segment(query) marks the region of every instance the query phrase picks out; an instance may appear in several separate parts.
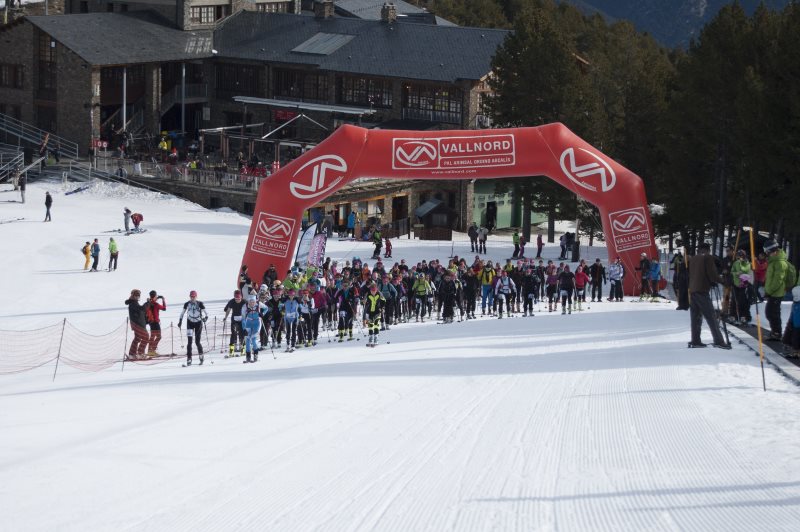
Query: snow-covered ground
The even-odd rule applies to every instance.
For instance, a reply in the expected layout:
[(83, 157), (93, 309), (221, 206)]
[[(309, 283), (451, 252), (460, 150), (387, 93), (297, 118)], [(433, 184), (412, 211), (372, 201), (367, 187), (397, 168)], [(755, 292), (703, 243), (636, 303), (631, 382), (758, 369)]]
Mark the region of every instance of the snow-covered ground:
[[(181, 369), (179, 362), (84, 373), (65, 366), (52, 382), (53, 365), (0, 379), (0, 530), (399, 530), (639, 531), (646, 530), (796, 530), (800, 519), (799, 389), (767, 366), (765, 394), (758, 359), (744, 348), (687, 350), (688, 314), (665, 304), (599, 304), (571, 317), (537, 312), (536, 317), (440, 324), (404, 324), (380, 335), (389, 343), (370, 350), (358, 342), (320, 345), (247, 365), (212, 354), (213, 364)], [(106, 184), (66, 197), (58, 184), (30, 184), (27, 205), (7, 202), (18, 197), (0, 191), (0, 223), (0, 236), (5, 252), (0, 259), (0, 330), (34, 328), (68, 319), (78, 327), (104, 334), (125, 320), (124, 300), (131, 288), (156, 289), (168, 299), (167, 321), (176, 319), (176, 306), (195, 288), (217, 316), (230, 296), (250, 221), (234, 213), (214, 213), (186, 201)], [(124, 206), (144, 213), (147, 234), (120, 236), (120, 264), (118, 272), (84, 273), (79, 247), (97, 236), (106, 248), (110, 229), (121, 227)], [(395, 240), (394, 259), (447, 258), (451, 244)], [(328, 248), (334, 258), (371, 255), (369, 244), (331, 241)], [(53, 223), (42, 223), (44, 189), (54, 192)], [(507, 244), (490, 240), (490, 257), (507, 257)], [(1, 344), (0, 357), (14, 356)]]

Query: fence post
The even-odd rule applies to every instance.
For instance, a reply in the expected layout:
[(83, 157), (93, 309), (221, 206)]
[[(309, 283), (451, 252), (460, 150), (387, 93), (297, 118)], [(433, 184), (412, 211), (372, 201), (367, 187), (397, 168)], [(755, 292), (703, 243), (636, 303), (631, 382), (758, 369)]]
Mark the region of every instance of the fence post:
[(126, 358), (127, 341), (129, 325), (129, 319), (131, 318), (126, 318), (126, 325), (125, 338), (123, 347), (122, 368), (123, 373), (124, 371), (124, 366)]
[(65, 329), (66, 319), (65, 317), (62, 324), (62, 330), (59, 345), (54, 373), (53, 378), (53, 382), (55, 379), (56, 375), (63, 343), (63, 338)]
[(171, 322), (170, 325), (171, 346), (171, 355), (175, 355), (174, 344), (174, 335), (173, 322)]

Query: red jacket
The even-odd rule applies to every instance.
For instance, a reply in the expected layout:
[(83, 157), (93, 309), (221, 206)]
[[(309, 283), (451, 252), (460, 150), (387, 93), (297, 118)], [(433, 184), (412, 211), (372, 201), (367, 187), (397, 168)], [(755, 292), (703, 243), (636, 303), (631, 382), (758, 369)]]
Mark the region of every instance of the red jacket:
[(157, 298), (152, 298), (147, 301), (145, 312), (146, 320), (149, 323), (160, 323), (159, 312), (165, 310), (166, 310), (166, 304), (164, 299), (163, 304), (159, 302)]
[(589, 276), (583, 271), (575, 273), (575, 279), (576, 286), (579, 290), (585, 287), (585, 286), (590, 280)]
[(756, 260), (756, 265), (754, 273), (755, 280), (761, 284), (765, 284), (767, 268), (768, 264), (767, 261)]

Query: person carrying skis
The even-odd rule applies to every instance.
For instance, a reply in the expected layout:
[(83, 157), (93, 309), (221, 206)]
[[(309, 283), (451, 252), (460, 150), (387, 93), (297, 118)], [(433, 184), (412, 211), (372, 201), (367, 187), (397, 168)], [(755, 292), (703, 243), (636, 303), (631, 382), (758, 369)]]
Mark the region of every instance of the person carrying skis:
[(148, 351), (147, 355), (153, 357), (158, 355), (157, 348), (162, 336), (161, 332), (159, 311), (166, 311), (166, 303), (164, 297), (156, 294), (158, 293), (154, 290), (149, 291), (149, 299), (145, 304), (145, 313), (146, 321), (150, 329)]
[(241, 290), (238, 289), (233, 292), (233, 298), (229, 300), (224, 308), (225, 316), (224, 314), (223, 323), (227, 320), (229, 315), (231, 316), (230, 329), (229, 356), (233, 356), (240, 351), (244, 351), (246, 346), (242, 321), (243, 319), (243, 307), (246, 305), (243, 299)]
[(141, 291), (137, 289), (132, 289), (129, 299), (125, 300), (124, 304), (128, 306), (129, 316), (129, 323), (134, 334), (134, 337), (128, 352), (128, 359), (135, 360), (143, 356), (148, 343), (148, 335), (146, 325), (145, 305), (138, 303), (141, 296)]
[(690, 259), (688, 271), (689, 277), (691, 340), (688, 345), (691, 348), (707, 347), (701, 340), (701, 325), (704, 318), (712, 334), (714, 346), (723, 349), (731, 349), (731, 345), (725, 341), (720, 331), (709, 293), (711, 289), (719, 283), (720, 279), (713, 257), (710, 253), (710, 244), (703, 242), (698, 247), (698, 254)]
[(559, 294), (561, 298), (562, 315), (567, 313), (571, 314), (573, 301), (573, 293), (575, 289), (575, 274), (571, 273), (569, 265), (565, 264), (563, 270), (558, 277)]
[(590, 282), (592, 286), (591, 297), (591, 302), (595, 302), (595, 298), (598, 302), (602, 301), (603, 284), (607, 284), (606, 270), (602, 263), (600, 258), (596, 258), (596, 262), (589, 267), (589, 272)]
[(195, 341), (199, 357), (199, 362), (201, 366), (204, 362), (203, 349), (201, 342), (201, 335), (204, 324), (208, 318), (203, 302), (197, 300), (197, 292), (193, 289), (190, 293), (190, 299), (183, 305), (183, 309), (180, 315), (178, 325), (180, 330), (184, 314), (187, 318), (187, 326), (186, 330), (187, 338), (187, 366), (192, 364), (192, 338)]
[(508, 271), (503, 270), (498, 278), (495, 289), (495, 296), (498, 303), (498, 319), (503, 319), (503, 304), (505, 303), (507, 311), (509, 317), (513, 316), (513, 309), (512, 302), (513, 296), (516, 292), (516, 287), (513, 280), (508, 276)]
[[(254, 363), (258, 361), (259, 343), (262, 322), (260, 312), (263, 307), (255, 295), (249, 296), (246, 305), (241, 306), (238, 323), (245, 335), (245, 359), (242, 363)], [(241, 292), (239, 296), (241, 300)]]
[(380, 293), (377, 284), (374, 283), (370, 285), (369, 292), (364, 301), (364, 325), (368, 331), (368, 341), (367, 346), (374, 347), (378, 341), (378, 337), (381, 327), (381, 316), (383, 312), (386, 301)]

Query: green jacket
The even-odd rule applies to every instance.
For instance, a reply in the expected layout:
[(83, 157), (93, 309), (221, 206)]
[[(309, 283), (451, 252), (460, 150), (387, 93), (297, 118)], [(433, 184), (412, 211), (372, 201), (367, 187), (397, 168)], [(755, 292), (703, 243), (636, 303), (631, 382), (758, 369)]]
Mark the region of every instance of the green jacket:
[(117, 253), (118, 251), (118, 249), (116, 241), (110, 241), (109, 244), (109, 253), (112, 254)]
[(731, 269), (731, 273), (734, 287), (741, 287), (742, 283), (739, 277), (742, 274), (748, 274), (752, 276), (752, 270), (751, 266), (749, 262), (745, 260), (735, 260)]
[(768, 263), (765, 284), (765, 294), (770, 297), (783, 298), (785, 294), (785, 277), (788, 266), (786, 254), (784, 250), (779, 250), (774, 255), (770, 255), (767, 260)]
[(513, 244), (518, 245), (520, 242), (520, 235), (516, 232), (514, 232), (512, 236), (512, 238)]

